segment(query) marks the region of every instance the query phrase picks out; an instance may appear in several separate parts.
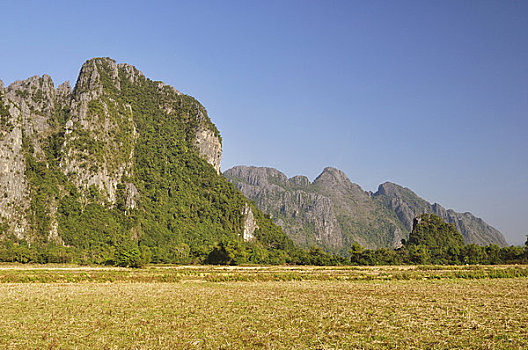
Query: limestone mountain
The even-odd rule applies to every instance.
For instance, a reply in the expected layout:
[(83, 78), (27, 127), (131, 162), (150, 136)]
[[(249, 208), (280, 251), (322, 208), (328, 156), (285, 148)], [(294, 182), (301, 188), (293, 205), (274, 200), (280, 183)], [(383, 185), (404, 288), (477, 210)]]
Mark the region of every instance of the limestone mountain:
[(271, 216), (298, 245), (306, 247), (314, 245), (323, 247), (328, 251), (345, 254), (354, 242), (370, 248), (389, 246), (397, 246), (405, 236), (405, 227), (394, 213), (377, 201), (372, 200), (371, 196), (349, 180), (343, 172), (333, 168), (327, 168), (311, 183), (305, 176), (297, 176), (289, 179), (282, 173), (275, 169), (238, 166), (223, 172), (226, 177), (249, 198), (255, 201), (256, 205)]
[(221, 154), (221, 138), (205, 109), (198, 101), (161, 82), (152, 81), (130, 64), (118, 64), (110, 58), (94, 58), (83, 65), (73, 91), (67, 82), (56, 88), (48, 75), (15, 82), (5, 88), (0, 80), (0, 240), (6, 248), (8, 244), (47, 247), (64, 247), (67, 252), (91, 262), (101, 262), (111, 257), (117, 246), (129, 242), (148, 248), (156, 261), (177, 262), (202, 257), (207, 246), (224, 239), (248, 241), (257, 249), (284, 248), (292, 242), (219, 173)]
[(271, 168), (236, 166), (224, 172), (224, 176), (228, 179), (260, 208), (271, 216), (277, 224), (281, 226), (294, 242), (305, 247), (316, 245), (337, 253), (345, 254), (354, 242), (369, 248), (390, 247), (400, 247), (402, 239), (407, 239), (415, 217), (423, 213), (434, 213), (449, 223), (453, 223), (462, 234), (466, 243), (487, 244), (492, 242), (505, 247), (506, 243), (501, 233), (470, 213), (457, 213), (452, 210), (446, 210), (438, 204), (431, 204), (417, 196), (411, 190), (389, 183), (382, 184), (376, 193), (366, 192), (359, 185), (352, 183), (342, 171), (328, 167), (312, 182), (304, 176), (289, 178), (278, 170)]

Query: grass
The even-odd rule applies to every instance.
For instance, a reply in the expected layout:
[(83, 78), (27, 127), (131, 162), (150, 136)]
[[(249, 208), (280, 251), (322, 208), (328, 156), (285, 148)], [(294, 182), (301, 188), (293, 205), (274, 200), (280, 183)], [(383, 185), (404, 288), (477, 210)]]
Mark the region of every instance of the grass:
[(324, 267), (302, 266), (208, 266), (198, 265), (192, 266), (154, 265), (144, 269), (132, 269), (112, 267), (64, 265), (42, 265), (2, 264), (0, 268), (0, 283), (94, 283), (103, 282), (126, 283), (134, 282), (141, 283), (162, 283), (193, 281), (220, 282), (235, 282), (296, 281), (347, 281), (380, 280), (468, 279), (528, 277), (528, 265), (509, 265), (485, 266), (477, 265), (455, 266), (442, 266), (438, 265), (424, 266), (379, 266), (375, 267), (337, 266)]
[[(522, 276), (525, 267), (511, 266), (411, 267), (207, 267), (154, 267), (140, 270), (63, 266), (36, 266), (4, 265), (0, 268), (0, 349), (82, 349), (86, 348), (109, 349), (254, 349), (380, 349), (524, 349), (528, 347), (528, 278)], [(408, 279), (394, 278), (403, 273), (410, 275)]]

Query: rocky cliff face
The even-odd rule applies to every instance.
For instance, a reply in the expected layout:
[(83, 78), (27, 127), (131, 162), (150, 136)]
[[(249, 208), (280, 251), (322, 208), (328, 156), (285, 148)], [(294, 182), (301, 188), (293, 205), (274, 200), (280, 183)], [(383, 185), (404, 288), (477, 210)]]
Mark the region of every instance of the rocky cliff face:
[(259, 227), (252, 211), (252, 210), (248, 204), (246, 203), (242, 212), (244, 216), (244, 222), (243, 237), (244, 241), (248, 242), (254, 240), (255, 238), (255, 231), (259, 229)]
[(220, 174), (221, 150), (221, 143), (219, 137), (215, 135), (213, 131), (202, 127), (196, 131), (195, 147), (196, 146), (198, 150), (200, 155), (210, 164), (215, 168), (217, 174)]
[[(132, 172), (135, 140), (138, 136), (133, 119), (131, 106), (120, 102), (108, 97), (103, 96), (103, 82), (105, 78), (109, 89), (120, 90), (119, 66), (113, 61), (102, 59), (96, 59), (88, 62), (82, 67), (71, 102), (70, 115), (66, 125), (63, 149), (65, 155), (61, 166), (68, 177), (79, 187), (88, 189), (93, 186), (103, 193), (112, 204), (116, 202), (117, 185), (122, 182), (122, 178), (130, 178)], [(123, 66), (123, 78), (134, 81), (134, 75), (141, 75), (132, 68)], [(132, 184), (124, 183), (133, 191)], [(127, 201), (132, 204), (135, 200), (131, 198)]]
[(351, 182), (344, 172), (334, 168), (328, 167), (314, 180), (313, 184), (317, 191), (330, 199), (335, 209), (342, 231), (346, 232), (348, 238), (348, 242), (356, 242), (370, 248), (390, 246), (396, 248), (401, 245), (401, 239), (405, 237), (407, 233), (395, 215), (385, 207), (380, 205), (372, 200), (371, 194), (365, 191), (358, 185)]
[[(23, 213), (27, 210), (28, 206), (29, 191), (27, 182), (24, 176), (25, 168), (25, 161), (22, 150), (22, 122), (22, 110), (9, 100), (7, 92), (1, 84), (0, 90), (0, 190), (3, 195), (0, 196), (0, 211), (2, 221), (10, 223), (14, 234), (19, 237), (23, 236), (27, 226), (27, 221)], [(9, 96), (13, 97), (15, 88), (9, 90)], [(22, 82), (17, 82), (17, 86), (22, 84)]]
[(501, 233), (481, 219), (476, 217), (469, 212), (463, 213), (458, 213), (450, 209), (447, 210), (437, 203), (432, 204), (419, 197), (409, 189), (389, 182), (379, 185), (378, 191), (373, 195), (374, 199), (382, 203), (394, 212), (405, 226), (407, 230), (412, 231), (413, 219), (419, 215), (425, 213), (431, 213), (440, 217), (446, 222), (454, 224), (459, 232), (464, 236), (465, 243), (472, 243), (480, 245), (486, 245), (491, 243), (506, 247), (507, 243)]
[(224, 175), (240, 189), (248, 198), (253, 199), (259, 208), (272, 216), (276, 222), (287, 232), (294, 242), (302, 246), (319, 245), (335, 248), (341, 242), (342, 238), (335, 215), (328, 199), (315, 193), (306, 191), (311, 184), (306, 177), (297, 177), (290, 179), (280, 172), (271, 168), (260, 168), (240, 166), (225, 171)]
[[(226, 237), (234, 234), (247, 241), (265, 236), (257, 219), (270, 221), (249, 207), (246, 200), (219, 173), (221, 157), (221, 138), (205, 109), (198, 101), (161, 82), (153, 82), (133, 66), (116, 62), (108, 58), (94, 58), (83, 64), (73, 91), (67, 82), (55, 88), (52, 78), (46, 75), (12, 83), (6, 88), (0, 80), (0, 241), (13, 236), (30, 242), (52, 242), (83, 248), (112, 245), (129, 238), (143, 240), (152, 246), (159, 244), (190, 244), (213, 242), (217, 234)], [(275, 230), (269, 222), (263, 226)]]
[[(138, 134), (133, 118), (133, 112), (131, 104), (103, 95), (103, 88), (114, 91), (118, 96), (124, 82), (134, 84), (146, 79), (144, 74), (129, 64), (117, 64), (111, 59), (92, 59), (83, 65), (71, 100), (70, 117), (66, 124), (64, 148), (66, 155), (62, 164), (66, 174), (71, 176), (77, 185), (86, 188), (93, 185), (104, 193), (113, 204), (116, 200), (117, 186), (123, 178), (131, 178), (133, 170), (134, 147)], [(196, 110), (196, 130), (194, 142), (201, 156), (219, 172), (221, 157), (221, 142), (216, 128), (210, 128), (211, 124), (202, 107), (198, 104), (192, 107)], [(131, 206), (135, 206), (137, 190), (132, 183), (126, 183), (127, 195), (127, 202)], [(171, 86), (157, 82), (158, 93), (181, 96), (182, 94)], [(168, 114), (177, 113), (176, 108), (169, 103), (159, 106)]]
[(506, 243), (501, 233), (469, 213), (458, 213), (443, 208), (438, 204), (430, 204), (407, 189), (391, 183), (381, 184), (377, 193), (365, 192), (359, 185), (352, 183), (342, 171), (328, 167), (311, 183), (305, 176), (297, 176), (289, 179), (276, 169), (238, 166), (223, 172), (226, 177), (261, 209), (272, 217), (297, 244), (306, 247), (313, 245), (321, 246), (330, 251), (345, 254), (352, 243), (356, 242), (370, 248), (401, 246), (401, 240), (407, 238), (412, 228), (413, 219), (421, 213), (433, 213), (441, 217), (446, 221), (455, 224), (467, 243), (487, 244), (495, 242), (503, 247)]
[[(0, 88), (0, 106), (2, 122), (0, 128), (0, 191), (2, 195), (0, 201), (0, 219), (8, 222), (16, 236), (21, 237), (27, 236), (30, 232), (28, 224), (35, 219), (26, 215), (29, 209), (32, 189), (31, 182), (26, 176), (27, 168), (33, 166), (34, 162), (43, 161), (46, 157), (46, 152), (52, 152), (48, 140), (60, 127), (59, 122), (64, 109), (68, 108), (69, 100), (71, 93), (67, 84), (62, 85), (55, 89), (53, 82), (47, 74), (41, 77), (35, 76), (23, 81), (16, 81), (6, 88)], [(48, 211), (53, 212), (55, 208), (54, 198), (50, 198)], [(56, 235), (55, 223), (52, 223), (49, 233), (51, 237)]]

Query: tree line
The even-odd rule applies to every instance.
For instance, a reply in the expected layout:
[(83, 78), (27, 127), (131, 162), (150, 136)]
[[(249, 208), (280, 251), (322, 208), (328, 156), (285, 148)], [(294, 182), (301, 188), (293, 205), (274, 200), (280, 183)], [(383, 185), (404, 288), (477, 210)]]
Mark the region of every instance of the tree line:
[(275, 239), (270, 242), (272, 250), (260, 242), (244, 242), (238, 239), (226, 238), (205, 246), (194, 246), (183, 243), (160, 246), (148, 246), (137, 241), (126, 240), (112, 246), (104, 245), (96, 245), (86, 249), (51, 244), (41, 245), (37, 244), (29, 245), (23, 239), (17, 242), (13, 239), (0, 242), (0, 261), (9, 262), (104, 264), (128, 267), (141, 267), (149, 263), (242, 265), (247, 264), (333, 265), (378, 265), (427, 264), (453, 265), (462, 264), (528, 264), (528, 236), (524, 246), (499, 247), (496, 243), (485, 246), (464, 243), (463, 238), (454, 225), (443, 222), (441, 218), (432, 214), (424, 214), (415, 219), (414, 226), (408, 240), (402, 242), (402, 246), (397, 249), (385, 248), (367, 249), (356, 243), (352, 244), (348, 257), (328, 253), (318, 247), (304, 249), (293, 246), (289, 240), (282, 240)]

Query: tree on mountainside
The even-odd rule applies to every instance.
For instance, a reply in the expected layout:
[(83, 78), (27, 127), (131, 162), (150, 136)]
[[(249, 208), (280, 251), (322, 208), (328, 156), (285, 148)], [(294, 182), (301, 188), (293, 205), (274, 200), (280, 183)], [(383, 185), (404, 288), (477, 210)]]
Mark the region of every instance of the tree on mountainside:
[(237, 265), (246, 262), (246, 252), (240, 241), (225, 239), (215, 244), (213, 248), (209, 254), (205, 262), (210, 264), (219, 265)]
[(349, 251), (350, 255), (350, 260), (352, 264), (361, 264), (362, 258), (362, 256), (364, 249), (359, 243), (356, 242), (355, 241)]
[(438, 263), (456, 263), (461, 249), (464, 245), (464, 241), (463, 237), (457, 230), (454, 224), (446, 223), (439, 217), (433, 214), (422, 214), (414, 219), (413, 228), (406, 243), (406, 248), (415, 251), (417, 259), (422, 263), (427, 263), (426, 253), (416, 248), (422, 247), (430, 252), (431, 256), (431, 262)]
[(413, 225), (413, 229), (409, 236), (407, 243), (409, 245), (417, 245), (422, 244), (431, 249), (436, 249), (454, 247), (460, 247), (464, 245), (463, 237), (457, 230), (454, 224), (446, 223), (439, 217), (433, 214), (422, 214), (414, 219)]

